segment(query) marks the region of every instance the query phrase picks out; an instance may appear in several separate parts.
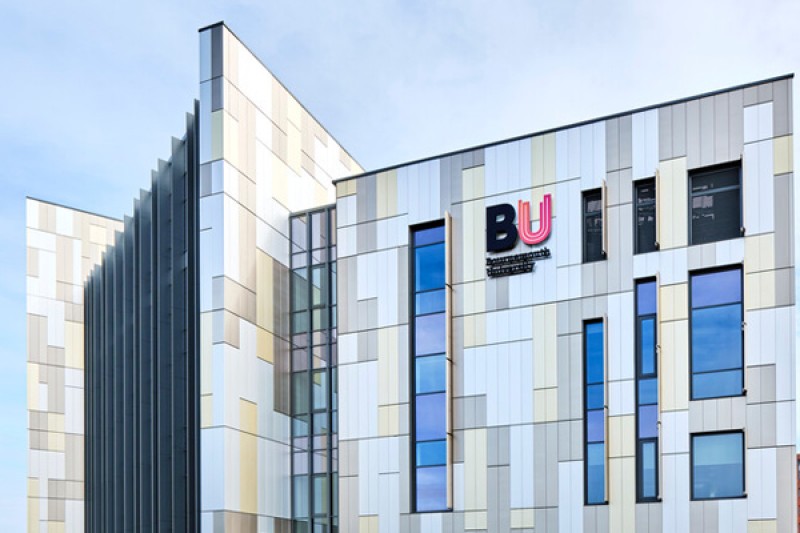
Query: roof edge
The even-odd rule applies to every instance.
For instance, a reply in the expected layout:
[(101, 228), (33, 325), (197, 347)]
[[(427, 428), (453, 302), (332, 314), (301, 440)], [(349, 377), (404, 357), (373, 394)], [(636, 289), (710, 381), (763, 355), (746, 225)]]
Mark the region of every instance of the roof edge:
[(393, 170), (403, 167), (426, 162), (476, 150), (483, 149), (528, 138), (586, 125), (623, 116), (646, 111), (708, 97), (737, 90), (740, 90), (767, 83), (789, 79), (793, 79), (795, 73), (790, 73), (712, 91), (637, 108), (551, 128), (546, 129), (469, 147), (388, 166), (358, 174), (333, 180), (333, 184)]
[(124, 219), (120, 218), (113, 217), (102, 214), (84, 209), (73, 207), (65, 204), (47, 200), (27, 195), (25, 195), (26, 200), (30, 200), (67, 209), (78, 212), (118, 222), (124, 223)]

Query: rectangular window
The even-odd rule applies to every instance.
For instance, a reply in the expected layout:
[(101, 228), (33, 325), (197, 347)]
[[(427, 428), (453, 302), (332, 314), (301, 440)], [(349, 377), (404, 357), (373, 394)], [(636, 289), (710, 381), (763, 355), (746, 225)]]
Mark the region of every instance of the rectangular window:
[(656, 239), (656, 190), (655, 179), (647, 179), (635, 183), (635, 253), (645, 253), (657, 250)]
[(723, 433), (699, 434), (692, 435), (691, 450), (692, 478), (692, 500), (700, 500), (734, 498), (744, 496), (744, 440), (742, 431)]
[(695, 400), (739, 395), (743, 394), (743, 336), (742, 275), (741, 268), (737, 268), (692, 274), (690, 278), (691, 325), (691, 398)]
[(601, 260), (605, 258), (603, 247), (603, 201), (601, 188), (596, 190), (584, 192), (583, 199), (583, 259), (585, 263)]
[(448, 510), (447, 485), (447, 413), (449, 404), (447, 394), (446, 262), (445, 227), (443, 222), (416, 230), (412, 232), (413, 273), (411, 306), (413, 316), (412, 339), (413, 352), (412, 385), (414, 403), (412, 420), (413, 452), (414, 504), (417, 512)]
[(700, 244), (734, 238), (742, 235), (741, 204), (741, 162), (733, 164), (697, 170), (689, 172), (691, 225), (690, 228), (690, 244)]
[(605, 460), (605, 373), (604, 332), (602, 320), (585, 322), (584, 333), (584, 391), (585, 479), (585, 500), (587, 505), (606, 503)]
[(636, 390), (637, 409), (636, 413), (637, 429), (637, 501), (655, 501), (658, 497), (658, 456), (659, 452), (658, 431), (658, 362), (657, 339), (657, 289), (656, 280), (637, 282), (636, 289)]

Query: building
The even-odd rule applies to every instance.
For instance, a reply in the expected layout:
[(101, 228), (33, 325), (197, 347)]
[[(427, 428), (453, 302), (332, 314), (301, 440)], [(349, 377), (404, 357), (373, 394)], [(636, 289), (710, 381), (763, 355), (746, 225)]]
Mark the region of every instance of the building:
[(160, 162), (149, 191), (142, 191), (130, 217), (115, 221), (34, 200), (28, 200), (29, 374), (30, 434), (29, 529), (317, 532), (328, 531), (638, 531), (788, 531), (797, 522), (795, 461), (794, 238), (791, 74), (366, 173), (222, 23), (200, 30), (200, 98), (169, 160)]

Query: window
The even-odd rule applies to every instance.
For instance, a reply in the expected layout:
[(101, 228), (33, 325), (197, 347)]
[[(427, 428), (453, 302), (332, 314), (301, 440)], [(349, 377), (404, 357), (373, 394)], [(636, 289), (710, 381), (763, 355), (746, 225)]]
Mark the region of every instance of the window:
[(412, 235), (413, 257), (413, 289), (412, 306), (413, 318), (413, 390), (414, 394), (413, 423), (415, 508), (418, 512), (447, 510), (447, 412), (449, 404), (447, 396), (446, 379), (447, 364), (446, 355), (446, 301), (445, 228), (442, 222), (435, 226), (415, 230)]
[(591, 262), (601, 260), (605, 258), (605, 253), (603, 249), (603, 223), (602, 194), (601, 189), (585, 192), (583, 198), (583, 236), (584, 240), (583, 257), (584, 262)]
[(635, 183), (635, 253), (645, 253), (657, 250), (656, 235), (656, 194), (655, 179), (647, 179)]
[(742, 276), (740, 267), (723, 270), (693, 274), (690, 279), (691, 322), (691, 395), (693, 400), (739, 395), (743, 394), (743, 341)]
[(603, 321), (585, 322), (584, 333), (584, 424), (585, 446), (584, 452), (585, 486), (585, 500), (587, 505), (606, 503), (605, 485), (605, 379), (604, 342)]
[(729, 239), (741, 236), (742, 232), (740, 187), (741, 179), (741, 165), (738, 161), (735, 165), (728, 165), (699, 170), (691, 172), (689, 176), (690, 188), (690, 211), (691, 215), (690, 244), (699, 244)]
[(637, 409), (636, 413), (637, 429), (637, 501), (655, 501), (658, 497), (658, 456), (659, 452), (658, 433), (658, 374), (657, 327), (656, 282), (653, 280), (636, 283), (636, 391)]
[(692, 500), (733, 498), (744, 496), (744, 455), (743, 432), (724, 433), (698, 434), (692, 435), (692, 448), (691, 452), (692, 472)]

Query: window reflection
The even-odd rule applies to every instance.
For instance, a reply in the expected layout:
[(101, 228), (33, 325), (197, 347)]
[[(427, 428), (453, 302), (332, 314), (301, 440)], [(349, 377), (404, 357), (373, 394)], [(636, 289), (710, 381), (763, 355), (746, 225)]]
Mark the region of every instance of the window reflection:
[(744, 495), (743, 432), (733, 433), (701, 434), (692, 436), (692, 499), (713, 499), (737, 497)]
[(604, 358), (604, 334), (602, 321), (595, 321), (584, 324), (584, 362), (585, 366), (584, 385), (584, 427), (586, 447), (585, 477), (586, 489), (586, 504), (593, 504), (605, 503), (605, 410), (604, 391), (605, 387)]

